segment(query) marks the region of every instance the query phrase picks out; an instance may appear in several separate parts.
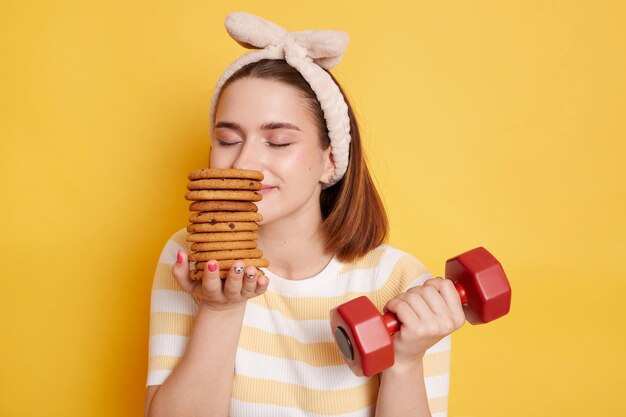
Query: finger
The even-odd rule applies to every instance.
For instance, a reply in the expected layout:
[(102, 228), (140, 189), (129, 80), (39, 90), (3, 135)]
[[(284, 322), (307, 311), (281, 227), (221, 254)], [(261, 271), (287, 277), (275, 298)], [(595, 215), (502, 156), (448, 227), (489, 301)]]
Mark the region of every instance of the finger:
[(242, 287), (241, 294), (242, 296), (248, 298), (253, 295), (257, 285), (257, 279), (258, 277), (257, 268), (252, 266), (247, 266), (244, 271)]
[(393, 300), (388, 303), (389, 311), (393, 312), (396, 316), (401, 325), (400, 330), (401, 335), (407, 333), (412, 329), (416, 329), (420, 327), (420, 322), (419, 318), (413, 308), (409, 304), (406, 300), (397, 297), (397, 298)]
[(263, 271), (259, 269), (258, 271), (257, 284), (256, 288), (254, 292), (257, 295), (261, 295), (266, 292), (266, 291), (269, 286), (269, 278), (265, 275), (264, 275)]
[(207, 294), (213, 295), (217, 295), (221, 294), (222, 288), (222, 283), (219, 274), (219, 266), (217, 260), (209, 260), (204, 267), (202, 283), (203, 291)]
[(172, 265), (172, 272), (176, 281), (183, 290), (187, 292), (191, 292), (193, 290), (194, 284), (193, 280), (190, 279), (190, 276), (188, 257), (187, 253), (183, 250), (179, 250), (177, 254), (177, 258), (176, 262)]
[(451, 314), (451, 311), (440, 293), (437, 286), (429, 285), (423, 285), (416, 288), (415, 292), (411, 293), (411, 295), (418, 294), (420, 298), (424, 300), (430, 311), (435, 314), (443, 316), (446, 315), (446, 316)]
[(403, 300), (408, 304), (415, 314), (418, 319), (422, 321), (426, 321), (431, 320), (435, 313), (433, 311), (429, 305), (423, 297), (422, 293), (414, 292), (410, 292), (401, 294), (397, 297)]
[[(416, 337), (440, 335), (446, 335), (455, 330), (455, 324), (441, 296), (434, 287), (420, 287), (417, 292), (415, 291), (398, 296), (404, 298), (417, 318), (417, 321), (412, 321), (413, 325), (407, 328), (402, 320), (412, 320), (405, 318), (398, 313), (398, 317), (404, 327), (404, 335), (409, 338)], [(435, 304), (435, 309), (444, 313), (439, 314), (430, 307)], [(430, 303), (426, 299), (436, 300)]]
[(387, 302), (383, 308), (383, 313), (385, 314), (389, 312), (394, 313), (395, 315), (396, 312), (397, 304), (401, 302), (402, 300), (398, 298), (398, 295)]
[(437, 288), (453, 318), (456, 326), (459, 327), (465, 322), (465, 317), (459, 293), (452, 281), (447, 279), (436, 279), (438, 280), (426, 281), (424, 285), (428, 285)]
[(238, 298), (240, 295), (242, 290), (242, 286), (243, 272), (245, 266), (242, 260), (237, 260), (232, 265), (224, 284), (224, 295), (229, 298), (232, 299)]
[(438, 292), (442, 302), (444, 302), (447, 310), (451, 312), (453, 311), (453, 307), (456, 305), (458, 311), (459, 307), (462, 310), (459, 294), (451, 280), (444, 279), (440, 278), (434, 278), (426, 281), (423, 285), (424, 289), (429, 288), (434, 288)]

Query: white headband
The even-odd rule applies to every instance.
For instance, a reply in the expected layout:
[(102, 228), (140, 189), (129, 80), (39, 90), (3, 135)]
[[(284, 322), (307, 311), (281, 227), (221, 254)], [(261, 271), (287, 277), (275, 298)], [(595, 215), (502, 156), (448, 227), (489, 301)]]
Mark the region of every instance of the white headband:
[(224, 83), (237, 71), (248, 64), (265, 59), (276, 60), (284, 60), (298, 71), (309, 84), (316, 95), (324, 114), (331, 144), (331, 150), (335, 164), (335, 171), (325, 188), (337, 183), (344, 175), (347, 169), (349, 155), (350, 133), (350, 123), (347, 105), (338, 87), (330, 76), (324, 69), (329, 69), (338, 64), (347, 47), (349, 40), (347, 33), (339, 31), (323, 30), (316, 30), (289, 32), (274, 23), (248, 13), (237, 12), (229, 14), (225, 21), (226, 28), (231, 37), (244, 47), (255, 50), (244, 55), (229, 65), (216, 85), (211, 105), (210, 116), (211, 129), (214, 125), (217, 100)]

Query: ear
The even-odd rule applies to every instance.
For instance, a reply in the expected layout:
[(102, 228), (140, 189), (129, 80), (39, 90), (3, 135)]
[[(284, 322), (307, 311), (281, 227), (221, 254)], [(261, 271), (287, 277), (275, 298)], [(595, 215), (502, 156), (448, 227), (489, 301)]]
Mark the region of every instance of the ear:
[(326, 184), (330, 181), (329, 178), (334, 174), (335, 170), (335, 164), (331, 145), (323, 151), (323, 160), (324, 168), (320, 180), (321, 183)]

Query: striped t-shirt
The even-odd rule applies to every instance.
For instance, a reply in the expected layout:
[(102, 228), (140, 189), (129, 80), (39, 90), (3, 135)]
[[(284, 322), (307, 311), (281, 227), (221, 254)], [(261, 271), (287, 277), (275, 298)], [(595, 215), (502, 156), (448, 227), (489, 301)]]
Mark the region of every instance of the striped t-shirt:
[[(318, 275), (304, 280), (289, 280), (276, 275), (266, 268), (262, 268), (271, 281), (266, 293), (247, 301), (236, 357), (230, 412), (231, 417), (319, 417), (323, 416), (366, 417), (374, 416), (380, 376), (357, 377), (350, 371), (334, 341), (329, 322), (329, 310), (361, 295), (367, 296), (381, 310), (391, 298), (413, 286), (421, 284), (432, 275), (415, 257), (388, 245), (381, 245), (355, 262), (343, 263), (334, 258)], [(179, 287), (171, 271), (179, 248), (191, 252), (186, 239), (187, 232), (184, 227), (170, 238), (162, 252), (157, 266), (152, 289), (151, 302), (148, 385), (159, 385), (164, 382), (183, 355), (198, 307), (193, 297)], [(449, 335), (428, 350), (424, 358), (424, 373), (429, 406), (433, 417), (447, 417), (450, 359), (450, 339)]]

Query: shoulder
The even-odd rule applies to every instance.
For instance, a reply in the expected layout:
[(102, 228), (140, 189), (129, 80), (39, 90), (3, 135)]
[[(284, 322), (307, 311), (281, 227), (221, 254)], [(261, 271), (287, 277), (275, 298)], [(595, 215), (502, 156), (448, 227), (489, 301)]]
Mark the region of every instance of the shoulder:
[(387, 279), (390, 280), (405, 284), (407, 286), (404, 290), (408, 289), (408, 286), (416, 280), (421, 284), (431, 275), (429, 271), (423, 263), (416, 257), (412, 254), (400, 249), (385, 244), (387, 256), (386, 257), (390, 265), (392, 265), (392, 269)]
[(385, 305), (387, 301), (414, 286), (421, 285), (428, 279), (432, 277), (431, 273), (419, 259), (410, 253), (387, 244), (383, 244), (371, 251), (370, 256), (376, 259), (376, 285), (377, 289), (375, 299), (375, 303), (380, 308)]
[(428, 272), (424, 264), (413, 255), (400, 249), (387, 244), (382, 244), (367, 253), (367, 254), (353, 261), (344, 262), (342, 266), (342, 272), (347, 272), (353, 270), (363, 270), (394, 271), (394, 275), (410, 276), (421, 275)]
[(190, 246), (188, 242), (187, 241), (187, 237), (188, 233), (186, 227), (182, 227), (182, 228), (176, 231), (169, 237), (168, 242), (171, 242), (175, 243), (184, 248)]

